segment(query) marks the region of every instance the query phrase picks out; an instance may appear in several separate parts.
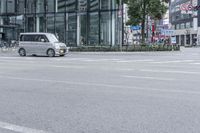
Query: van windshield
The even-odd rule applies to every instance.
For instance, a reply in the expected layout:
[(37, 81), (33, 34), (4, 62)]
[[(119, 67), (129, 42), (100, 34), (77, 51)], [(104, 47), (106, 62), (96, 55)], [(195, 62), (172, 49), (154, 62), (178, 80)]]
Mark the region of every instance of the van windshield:
[(56, 37), (55, 35), (51, 34), (47, 35), (50, 37), (48, 38), (50, 42), (59, 42), (59, 41)]

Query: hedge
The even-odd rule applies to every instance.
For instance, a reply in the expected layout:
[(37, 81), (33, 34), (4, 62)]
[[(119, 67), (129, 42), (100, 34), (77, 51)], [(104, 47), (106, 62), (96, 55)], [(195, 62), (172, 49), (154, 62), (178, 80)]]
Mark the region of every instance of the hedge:
[(84, 46), (72, 47), (69, 49), (70, 51), (85, 52), (116, 52), (120, 51), (129, 52), (135, 52), (152, 51), (178, 51), (180, 50), (180, 46), (178, 45), (138, 45), (122, 46), (121, 50), (119, 46), (101, 46), (97, 45), (99, 46)]

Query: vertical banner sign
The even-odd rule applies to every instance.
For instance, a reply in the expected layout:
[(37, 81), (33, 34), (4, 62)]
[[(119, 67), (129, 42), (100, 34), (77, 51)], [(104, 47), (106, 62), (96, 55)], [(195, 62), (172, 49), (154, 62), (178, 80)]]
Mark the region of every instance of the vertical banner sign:
[[(198, 21), (197, 14), (198, 10), (193, 10), (193, 29), (196, 30), (198, 29)], [(192, 5), (193, 7), (197, 7), (198, 5), (198, 4), (197, 0), (192, 0)]]
[(176, 44), (176, 37), (171, 37), (171, 42), (172, 44)]

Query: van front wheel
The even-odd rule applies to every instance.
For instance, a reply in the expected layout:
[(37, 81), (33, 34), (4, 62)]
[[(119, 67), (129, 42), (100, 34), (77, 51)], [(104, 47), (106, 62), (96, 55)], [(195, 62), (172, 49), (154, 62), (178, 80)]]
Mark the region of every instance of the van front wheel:
[(49, 49), (47, 52), (47, 55), (50, 57), (54, 57), (55, 55), (55, 51), (53, 49)]
[(25, 49), (21, 48), (20, 50), (19, 48), (19, 55), (22, 56), (26, 56), (26, 52)]

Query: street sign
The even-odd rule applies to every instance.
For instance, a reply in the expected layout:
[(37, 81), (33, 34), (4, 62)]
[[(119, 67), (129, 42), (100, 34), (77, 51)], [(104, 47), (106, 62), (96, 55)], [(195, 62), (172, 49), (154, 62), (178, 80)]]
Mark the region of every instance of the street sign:
[(140, 30), (141, 28), (141, 26), (131, 26), (131, 28), (130, 26), (131, 30)]
[(164, 29), (162, 29), (161, 32), (162, 35), (168, 36), (172, 36), (174, 34), (174, 30)]

